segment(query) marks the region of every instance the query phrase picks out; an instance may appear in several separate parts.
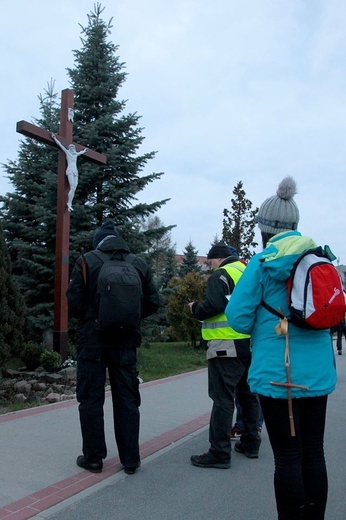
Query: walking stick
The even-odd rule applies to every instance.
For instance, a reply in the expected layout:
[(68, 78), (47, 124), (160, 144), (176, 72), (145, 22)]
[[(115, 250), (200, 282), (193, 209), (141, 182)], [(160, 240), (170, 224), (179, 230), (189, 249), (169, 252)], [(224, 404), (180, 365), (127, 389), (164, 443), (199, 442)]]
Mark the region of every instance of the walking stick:
[(280, 322), (275, 328), (277, 334), (284, 334), (286, 338), (284, 361), (286, 372), (286, 382), (282, 382), (284, 383), (270, 381), (270, 384), (277, 386), (282, 386), (287, 388), (288, 400), (288, 408), (290, 428), (291, 435), (292, 437), (296, 436), (294, 421), (292, 401), (292, 388), (298, 388), (304, 390), (308, 390), (307, 386), (293, 384), (291, 381), (290, 366), (290, 357), (289, 340), (288, 321), (279, 308), (280, 313), (284, 316), (280, 320)]

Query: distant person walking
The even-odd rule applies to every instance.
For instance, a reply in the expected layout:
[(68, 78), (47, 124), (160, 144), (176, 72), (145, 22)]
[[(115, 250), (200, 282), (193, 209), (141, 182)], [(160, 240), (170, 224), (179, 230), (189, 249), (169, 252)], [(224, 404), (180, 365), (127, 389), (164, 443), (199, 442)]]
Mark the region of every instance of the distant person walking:
[(336, 347), (337, 349), (338, 355), (342, 355), (342, 337), (344, 336), (346, 342), (346, 321), (344, 317), (343, 321), (338, 324), (335, 328), (337, 335)]
[[(78, 318), (77, 337), (77, 398), (79, 402), (79, 413), (83, 444), (83, 455), (78, 456), (76, 463), (80, 467), (95, 473), (102, 472), (103, 460), (107, 455), (104, 427), (104, 410), (106, 374), (107, 368), (111, 387), (115, 436), (120, 460), (127, 474), (134, 474), (140, 464), (139, 445), (139, 435), (140, 417), (139, 413), (140, 399), (136, 352), (141, 342), (140, 324), (119, 326), (110, 332), (99, 330), (98, 319), (98, 280), (100, 271), (105, 262), (112, 259), (122, 265), (126, 261), (132, 264), (124, 269), (129, 272), (132, 265), (135, 270), (135, 277), (139, 277), (142, 288), (142, 299), (139, 303), (139, 320), (154, 313), (159, 308), (159, 295), (153, 283), (151, 273), (145, 262), (137, 256), (131, 254), (128, 245), (119, 235), (112, 221), (107, 221), (95, 232), (93, 240), (93, 250), (78, 258), (73, 270), (67, 293), (70, 316)], [(124, 305), (132, 306), (130, 290)], [(111, 315), (117, 316), (116, 309)]]
[[(336, 379), (335, 361), (330, 330), (308, 330), (288, 324), (289, 338), (282, 329), (277, 332), (278, 318), (262, 305), (262, 301), (276, 309), (281, 309), (285, 317), (289, 314), (286, 282), (294, 263), (302, 253), (317, 246), (312, 239), (303, 236), (296, 230), (299, 219), (299, 210), (293, 198), (296, 192), (296, 183), (290, 176), (280, 183), (277, 194), (265, 200), (259, 210), (257, 220), (262, 236), (264, 251), (252, 257), (233, 293), (225, 312), (231, 327), (243, 334), (252, 334), (252, 360), (248, 378), (251, 390), (258, 394), (275, 461), (274, 486), (279, 520), (324, 520), (328, 485), (324, 449), (324, 437), (327, 397), (335, 389)], [(292, 384), (302, 386), (291, 388), (295, 435), (293, 437), (288, 410), (288, 369)], [(289, 339), (289, 357), (287, 346)], [(278, 382), (284, 384), (276, 386)]]
[(193, 465), (206, 468), (215, 468), (226, 469), (230, 467), (231, 459), (231, 445), (230, 436), (234, 406), (235, 390), (242, 407), (244, 431), (240, 439), (235, 445), (235, 450), (251, 458), (257, 458), (261, 441), (258, 431), (259, 405), (257, 397), (251, 393), (247, 381), (248, 368), (251, 360), (250, 343), (249, 335), (237, 332), (228, 325), (224, 310), (236, 284), (241, 277), (245, 267), (239, 260), (236, 250), (231, 252), (227, 245), (220, 243), (213, 246), (207, 255), (214, 273), (208, 278), (205, 298), (202, 302), (197, 301), (188, 303), (191, 312), (197, 319), (202, 321), (202, 338), (208, 342), (207, 356), (208, 362), (208, 381), (209, 395), (213, 402), (209, 428), (209, 437), (210, 447), (208, 452), (201, 455), (192, 455), (190, 459)]

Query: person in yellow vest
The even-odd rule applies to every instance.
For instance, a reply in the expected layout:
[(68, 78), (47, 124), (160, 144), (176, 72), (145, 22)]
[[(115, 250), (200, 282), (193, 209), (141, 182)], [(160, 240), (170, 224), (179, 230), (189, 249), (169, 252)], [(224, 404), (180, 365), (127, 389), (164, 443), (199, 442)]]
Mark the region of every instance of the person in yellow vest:
[(211, 247), (207, 257), (211, 265), (212, 273), (207, 282), (205, 300), (187, 303), (191, 312), (198, 320), (202, 321), (202, 338), (207, 341), (208, 379), (208, 391), (213, 403), (209, 427), (209, 437), (210, 447), (207, 453), (191, 456), (190, 460), (193, 465), (206, 468), (215, 468), (226, 469), (230, 467), (231, 459), (231, 445), (230, 434), (234, 409), (235, 389), (243, 412), (244, 432), (235, 445), (234, 450), (250, 458), (258, 458), (261, 439), (258, 433), (259, 409), (259, 404), (257, 396), (251, 392), (247, 380), (248, 371), (251, 360), (250, 336), (238, 333), (229, 326), (224, 311), (234, 288), (245, 268), (244, 263), (240, 261), (236, 250), (222, 243), (217, 243)]

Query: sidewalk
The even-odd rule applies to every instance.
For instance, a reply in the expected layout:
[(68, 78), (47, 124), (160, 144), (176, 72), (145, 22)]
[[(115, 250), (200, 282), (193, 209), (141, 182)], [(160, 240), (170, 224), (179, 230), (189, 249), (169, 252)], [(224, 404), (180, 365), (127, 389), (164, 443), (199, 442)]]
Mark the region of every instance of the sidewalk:
[[(103, 472), (96, 475), (78, 468), (75, 463), (76, 458), (81, 452), (81, 438), (78, 413), (78, 404), (75, 400), (31, 409), (0, 416), (1, 461), (0, 466), (0, 519), (13, 520), (25, 520), (102, 481), (123, 469), (119, 461), (114, 439), (110, 393), (108, 391), (105, 406), (105, 424), (108, 453)], [(208, 424), (211, 403), (207, 395), (207, 373), (205, 369), (198, 371), (140, 385), (142, 399), (140, 441), (141, 455), (143, 459)]]
[[(106, 435), (109, 452), (102, 474), (92, 474), (75, 466), (76, 457), (81, 453), (81, 441), (76, 400), (0, 416), (1, 459), (0, 464), (0, 520), (18, 520), (50, 518), (56, 520), (109, 520), (118, 518), (129, 520), (140, 518), (144, 520), (206, 520), (212, 518), (237, 518), (241, 520), (276, 520), (273, 480), (273, 459), (265, 428), (262, 434), (260, 459), (252, 460), (233, 452), (231, 470), (198, 469), (189, 463), (190, 455), (208, 450), (208, 425), (211, 403), (207, 393), (207, 370), (199, 371), (141, 385), (141, 432), (140, 439), (142, 466), (135, 475), (129, 476), (124, 473), (118, 459), (114, 439), (111, 410), (111, 399), (108, 393), (105, 408)], [(326, 520), (342, 520), (346, 519), (345, 470), (346, 451), (344, 436), (346, 421), (346, 352), (344, 347), (343, 356), (335, 356), (339, 379), (337, 390), (329, 397), (325, 443), (329, 478), (329, 497)]]

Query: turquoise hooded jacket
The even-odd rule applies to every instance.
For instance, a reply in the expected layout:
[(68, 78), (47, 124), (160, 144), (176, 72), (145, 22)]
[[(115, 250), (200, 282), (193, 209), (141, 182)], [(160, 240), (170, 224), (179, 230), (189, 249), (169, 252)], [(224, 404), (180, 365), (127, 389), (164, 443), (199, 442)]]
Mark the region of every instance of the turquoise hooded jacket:
[[(275, 327), (278, 323), (278, 318), (264, 308), (261, 304), (262, 299), (275, 309), (280, 308), (286, 316), (288, 311), (286, 282), (294, 263), (302, 253), (309, 249), (314, 249), (316, 245), (310, 238), (304, 237), (297, 231), (290, 231), (277, 234), (271, 238), (263, 252), (252, 257), (234, 290), (225, 311), (230, 326), (238, 332), (251, 335), (252, 345), (252, 360), (249, 372), (248, 381), (252, 392), (275, 398), (287, 398), (287, 388), (273, 385), (269, 382), (286, 382), (285, 356), (286, 336), (276, 334)], [(336, 383), (335, 359), (330, 330), (310, 330), (299, 328), (289, 324), (290, 367), (292, 384), (307, 386), (307, 390), (292, 388), (292, 398), (312, 397), (329, 394), (334, 390)], [(332, 260), (336, 258), (331, 254)]]

